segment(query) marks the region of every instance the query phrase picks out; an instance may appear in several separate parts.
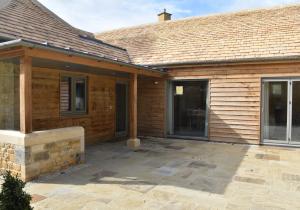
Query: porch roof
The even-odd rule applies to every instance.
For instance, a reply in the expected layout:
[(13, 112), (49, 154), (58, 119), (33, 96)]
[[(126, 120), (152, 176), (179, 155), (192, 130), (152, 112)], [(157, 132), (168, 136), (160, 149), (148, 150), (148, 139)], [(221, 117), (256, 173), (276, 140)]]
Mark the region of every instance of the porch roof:
[(77, 51), (73, 49), (69, 48), (62, 48), (55, 46), (50, 45), (45, 43), (45, 44), (23, 39), (18, 39), (14, 40), (0, 43), (0, 59), (4, 57), (9, 57), (20, 56), (25, 53), (30, 56), (39, 58), (72, 63), (85, 65), (93, 67), (98, 67), (104, 69), (113, 70), (122, 72), (133, 73), (137, 73), (142, 75), (158, 77), (161, 77), (166, 73), (161, 70), (157, 68), (151, 68), (146, 66), (138, 65), (133, 64), (118, 60), (111, 59), (90, 53), (86, 52)]

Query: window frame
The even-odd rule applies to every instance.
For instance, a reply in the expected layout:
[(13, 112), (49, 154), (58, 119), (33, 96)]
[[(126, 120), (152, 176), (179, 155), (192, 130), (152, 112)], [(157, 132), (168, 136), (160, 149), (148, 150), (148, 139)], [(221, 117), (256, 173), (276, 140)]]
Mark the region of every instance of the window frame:
[[(209, 138), (209, 126), (210, 128), (209, 120), (210, 100), (210, 79), (208, 78), (198, 79), (189, 78), (185, 79), (173, 79), (169, 80), (166, 87), (167, 93), (167, 103), (168, 111), (166, 117), (167, 117), (167, 121), (166, 127), (167, 125), (167, 131), (166, 135), (169, 137), (183, 138), (187, 138), (197, 140), (203, 140), (207, 141)], [(206, 82), (207, 84), (206, 97), (206, 108), (205, 119), (206, 117), (205, 124), (205, 132), (204, 136), (192, 136), (176, 135), (174, 132), (174, 93), (175, 95), (174, 87), (174, 83), (176, 83), (177, 82)]]
[[(59, 111), (61, 116), (80, 116), (88, 114), (88, 77), (86, 76), (75, 75), (67, 74), (62, 74), (60, 75), (59, 90)], [(63, 78), (70, 78), (71, 84), (71, 90), (70, 92), (71, 96), (70, 102), (71, 100), (70, 108), (72, 109), (69, 111), (62, 111), (61, 108), (61, 83)], [(85, 93), (84, 97), (85, 103), (85, 109), (81, 111), (77, 111), (76, 108), (76, 80), (84, 80), (85, 88)]]

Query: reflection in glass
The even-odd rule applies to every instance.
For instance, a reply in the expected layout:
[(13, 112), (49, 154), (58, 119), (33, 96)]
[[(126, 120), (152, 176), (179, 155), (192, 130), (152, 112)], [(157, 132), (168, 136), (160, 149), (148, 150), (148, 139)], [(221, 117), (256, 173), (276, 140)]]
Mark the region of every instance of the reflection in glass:
[(19, 83), (20, 67), (19, 60), (17, 57), (16, 59), (0, 60), (0, 130), (19, 130), (20, 126), (20, 92)]
[(207, 91), (207, 81), (177, 81), (173, 83), (174, 115), (174, 135), (189, 136), (205, 137), (206, 133), (205, 134), (206, 126), (206, 115), (207, 107), (206, 109)]
[(86, 109), (86, 100), (85, 96), (86, 94), (86, 90), (85, 79), (77, 79), (75, 84), (76, 96), (76, 102), (75, 100), (76, 107), (76, 111), (85, 111)]
[(293, 87), (292, 94), (293, 92), (292, 99), (292, 127), (291, 140), (295, 142), (300, 142), (300, 81), (294, 81), (293, 83)]
[(264, 88), (265, 86), (265, 96), (264, 107), (265, 111), (264, 120), (264, 139), (272, 140), (276, 140), (287, 141), (287, 104), (288, 94), (287, 96), (288, 88), (288, 82), (284, 81), (275, 81), (273, 82), (266, 82)]
[(118, 133), (122, 132), (126, 132), (127, 122), (127, 85), (125, 84), (116, 84), (116, 132)]

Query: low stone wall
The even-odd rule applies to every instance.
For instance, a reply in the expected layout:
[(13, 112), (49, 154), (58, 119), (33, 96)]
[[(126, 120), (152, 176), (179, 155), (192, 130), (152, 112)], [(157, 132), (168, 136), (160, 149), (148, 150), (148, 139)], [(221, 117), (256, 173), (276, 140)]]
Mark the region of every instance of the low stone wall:
[(72, 165), (78, 164), (84, 162), (84, 129), (81, 127), (69, 127), (71, 128), (66, 128), (36, 132), (26, 135), (16, 131), (0, 131), (0, 146), (1, 170), (11, 170), (13, 174), (18, 174), (22, 179), (26, 181), (34, 179), (43, 174), (58, 171), (66, 168)]
[(7, 143), (0, 143), (0, 169), (3, 170), (7, 169), (11, 171), (13, 173), (11, 174), (17, 175), (21, 173), (21, 164), (18, 164), (16, 161), (16, 153), (15, 151), (16, 145)]

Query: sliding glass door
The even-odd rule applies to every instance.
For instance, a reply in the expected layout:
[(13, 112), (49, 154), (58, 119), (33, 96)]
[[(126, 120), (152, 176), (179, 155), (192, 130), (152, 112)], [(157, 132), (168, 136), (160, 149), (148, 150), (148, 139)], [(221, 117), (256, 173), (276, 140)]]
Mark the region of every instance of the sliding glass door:
[(292, 101), (291, 108), (291, 142), (294, 144), (300, 144), (300, 80), (294, 80), (290, 83), (292, 84), (292, 88), (291, 90), (292, 92), (291, 97)]
[(264, 142), (268, 143), (287, 144), (291, 144), (291, 145), (300, 143), (300, 92), (296, 90), (300, 90), (300, 80), (288, 79), (277, 79), (275, 80), (264, 80), (263, 85), (263, 134)]
[(207, 101), (208, 81), (198, 81), (189, 80), (185, 81), (172, 81), (171, 101), (173, 113), (172, 114), (172, 129), (171, 134), (176, 136), (197, 137), (207, 137)]
[(122, 137), (127, 135), (128, 127), (128, 85), (125, 83), (116, 83), (116, 88), (115, 86), (116, 92), (115, 91), (116, 97), (116, 136), (118, 137)]
[(269, 81), (264, 83), (264, 92), (265, 90), (264, 97), (265, 97), (264, 104), (264, 139), (271, 141), (275, 141), (281, 143), (287, 142), (287, 129), (288, 127), (287, 122), (288, 114), (287, 116), (288, 110), (288, 81)]

